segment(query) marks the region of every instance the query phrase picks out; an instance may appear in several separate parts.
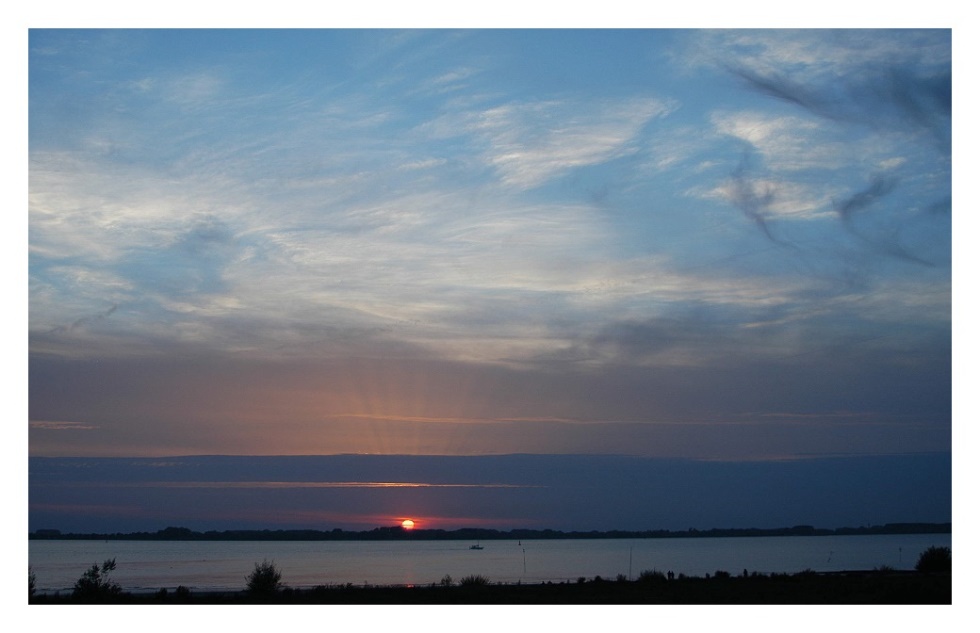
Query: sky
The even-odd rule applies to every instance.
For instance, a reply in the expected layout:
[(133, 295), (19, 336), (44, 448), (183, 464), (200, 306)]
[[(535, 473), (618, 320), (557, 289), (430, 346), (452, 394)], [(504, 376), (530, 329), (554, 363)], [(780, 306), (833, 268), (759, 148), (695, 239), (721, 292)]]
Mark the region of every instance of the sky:
[(201, 456), (154, 458), (32, 458), (30, 464), (30, 530), (49, 529), (78, 533), (155, 532), (171, 525), (200, 531), (250, 529), (371, 530), (413, 520), (415, 529), (554, 529), (566, 531), (661, 530), (810, 526), (833, 528), (917, 522), (951, 522), (950, 454), (866, 456), (742, 462), (655, 459), (617, 455), (519, 455), (471, 456), (341, 455), (321, 456)]
[[(876, 494), (895, 501), (874, 515), (838, 512), (828, 500), (809, 521), (762, 509), (756, 514), (622, 515), (622, 523), (700, 521), (703, 528), (773, 522), (950, 521), (952, 426), (952, 38), (950, 30), (449, 30), (31, 30), (28, 39), (28, 393), (32, 528), (77, 525), (97, 507), (123, 525), (127, 514), (109, 503), (116, 490), (91, 499), (63, 468), (196, 456), (436, 456), (424, 476), (455, 471), (459, 485), (500, 485), (506, 466), (475, 476), (481, 460), (516, 454), (581, 461), (604, 499), (625, 471), (638, 482), (666, 464), (703, 465), (690, 482), (742, 465), (733, 482), (803, 471), (818, 490), (874, 480)], [(413, 511), (393, 503), (344, 520), (340, 501), (326, 519), (343, 527), (390, 521)], [(491, 520), (486, 508), (445, 505), (428, 511), (439, 528)], [(526, 504), (527, 513), (493, 525), (564, 520)], [(633, 528), (585, 518), (547, 527)], [(899, 462), (926, 487), (888, 476)], [(391, 459), (377, 474), (408, 477)], [(201, 526), (215, 526), (213, 518), (189, 514)], [(359, 483), (386, 482), (365, 472)]]

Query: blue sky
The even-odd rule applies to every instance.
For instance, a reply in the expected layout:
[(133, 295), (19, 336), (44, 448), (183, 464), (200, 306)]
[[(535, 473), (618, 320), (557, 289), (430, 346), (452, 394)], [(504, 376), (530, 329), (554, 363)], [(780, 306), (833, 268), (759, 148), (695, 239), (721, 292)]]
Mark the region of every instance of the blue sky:
[[(949, 31), (636, 30), (632, 31), (393, 30), (229, 31), (33, 30), (30, 35), (29, 264), (32, 454), (90, 454), (369, 452), (520, 452), (525, 436), (534, 452), (574, 452), (628, 452), (667, 457), (764, 458), (810, 453), (948, 451), (951, 425), (951, 44)], [(411, 437), (369, 444), (359, 431), (370, 424), (383, 436), (396, 424)]]
[(766, 459), (808, 455), (949, 451), (951, 439), (951, 37), (949, 31), (630, 30), (319, 30), (303, 31), (33, 30), (29, 40), (29, 312), (31, 453), (53, 455), (603, 452), (713, 459)]

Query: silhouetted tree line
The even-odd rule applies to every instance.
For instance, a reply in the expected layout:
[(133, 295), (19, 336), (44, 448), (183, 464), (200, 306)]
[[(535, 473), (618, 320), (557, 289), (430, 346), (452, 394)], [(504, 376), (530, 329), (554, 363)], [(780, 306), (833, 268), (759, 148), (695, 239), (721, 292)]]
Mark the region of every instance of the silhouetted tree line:
[[(932, 546), (920, 554), (914, 575), (884, 567), (870, 571), (840, 572), (821, 574), (808, 569), (795, 574), (762, 574), (745, 570), (738, 577), (723, 569), (704, 575), (704, 579), (654, 570), (643, 570), (635, 582), (619, 574), (614, 582), (597, 575), (591, 582), (580, 576), (574, 586), (570, 581), (532, 585), (494, 583), (483, 575), (463, 576), (457, 584), (448, 573), (440, 582), (429, 585), (430, 591), (413, 586), (364, 586), (363, 590), (350, 583), (333, 586), (319, 585), (309, 590), (295, 590), (282, 582), (282, 572), (273, 561), (262, 560), (246, 578), (245, 590), (240, 592), (208, 592), (196, 597), (183, 585), (177, 587), (172, 596), (165, 587), (151, 595), (126, 593), (108, 576), (116, 567), (115, 559), (106, 559), (101, 567), (94, 563), (77, 581), (67, 601), (81, 603), (136, 603), (159, 602), (220, 604), (237, 603), (395, 604), (430, 603), (543, 603), (579, 604), (583, 603), (770, 604), (780, 603), (807, 604), (951, 604), (951, 548)], [(29, 566), (29, 602), (66, 602), (60, 594), (36, 596), (36, 576)], [(484, 593), (491, 590), (498, 592), (492, 596)]]
[(739, 528), (698, 530), (693, 527), (687, 530), (603, 531), (573, 531), (525, 529), (501, 530), (482, 528), (463, 528), (455, 530), (421, 529), (406, 530), (400, 526), (380, 527), (365, 531), (295, 529), (283, 530), (232, 530), (199, 532), (183, 527), (170, 527), (154, 532), (108, 533), (65, 533), (52, 529), (37, 530), (29, 535), (30, 539), (99, 540), (186, 540), (217, 541), (250, 540), (289, 541), (346, 540), (492, 540), (579, 539), (731, 537), (808, 536), (904, 534), (951, 534), (951, 523), (890, 523), (882, 525), (828, 529), (804, 525), (782, 528)]

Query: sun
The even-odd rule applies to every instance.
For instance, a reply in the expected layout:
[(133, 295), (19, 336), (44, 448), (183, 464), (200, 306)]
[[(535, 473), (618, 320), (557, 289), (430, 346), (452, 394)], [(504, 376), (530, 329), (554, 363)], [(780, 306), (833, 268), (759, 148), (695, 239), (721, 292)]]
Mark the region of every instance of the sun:
[(415, 522), (411, 519), (406, 519), (402, 521), (401, 526), (404, 529), (408, 530), (412, 530), (415, 526)]

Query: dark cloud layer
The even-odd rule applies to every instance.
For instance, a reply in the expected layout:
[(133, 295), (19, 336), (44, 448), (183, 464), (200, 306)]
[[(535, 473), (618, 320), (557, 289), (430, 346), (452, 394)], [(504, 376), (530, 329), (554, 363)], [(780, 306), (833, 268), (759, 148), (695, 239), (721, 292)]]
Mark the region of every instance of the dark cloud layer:
[[(397, 523), (400, 517), (415, 517), (420, 526), (448, 529), (476, 525), (505, 529), (527, 527), (570, 530), (711, 528), (716, 527), (775, 527), (805, 524), (832, 528), (901, 521), (946, 522), (951, 520), (951, 473), (949, 455), (916, 455), (881, 457), (842, 457), (776, 462), (705, 462), (645, 459), (618, 456), (522, 455), (475, 457), (342, 456), (294, 457), (174, 457), (163, 459), (88, 459), (32, 458), (30, 462), (30, 529), (53, 528), (69, 531), (157, 530), (172, 525), (203, 529), (269, 528), (364, 529)], [(458, 487), (367, 488), (359, 487), (289, 487), (289, 483), (387, 482), (452, 484)], [(255, 483), (255, 488), (227, 487), (226, 482)], [(298, 518), (304, 511), (315, 510), (307, 520)], [(264, 482), (279, 482), (273, 489), (261, 487)]]

